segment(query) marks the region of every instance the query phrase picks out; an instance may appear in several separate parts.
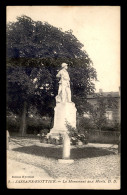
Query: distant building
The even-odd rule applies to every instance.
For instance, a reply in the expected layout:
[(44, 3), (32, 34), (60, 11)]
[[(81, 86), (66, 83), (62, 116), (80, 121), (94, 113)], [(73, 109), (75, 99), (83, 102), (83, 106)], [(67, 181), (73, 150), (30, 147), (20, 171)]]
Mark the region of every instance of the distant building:
[(112, 122), (116, 122), (120, 123), (120, 87), (118, 92), (103, 92), (103, 91), (101, 88), (98, 93), (90, 94), (92, 95), (87, 95), (87, 103), (88, 101), (91, 105), (96, 106), (97, 106), (98, 102), (98, 97), (102, 97), (106, 99), (105, 100), (109, 97), (112, 97), (113, 98), (115, 103), (116, 103), (116, 107), (110, 107), (106, 109), (106, 116), (109, 123)]

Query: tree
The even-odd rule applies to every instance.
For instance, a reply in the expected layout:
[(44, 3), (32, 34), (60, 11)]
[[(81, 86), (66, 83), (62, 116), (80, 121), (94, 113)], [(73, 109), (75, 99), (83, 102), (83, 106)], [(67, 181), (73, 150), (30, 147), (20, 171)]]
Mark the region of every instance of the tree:
[(23, 17), (18, 17), (16, 22), (8, 23), (7, 26), (7, 79), (8, 107), (15, 112), (22, 113), (21, 130), (26, 129), (25, 120), (28, 107), (32, 104), (36, 105), (40, 113), (43, 114), (47, 113), (52, 116), (54, 112), (53, 110), (55, 103), (55, 96), (57, 95), (58, 87), (58, 81), (56, 78), (57, 71), (59, 70), (62, 62), (68, 63), (69, 67), (69, 72), (71, 80), (72, 99), (75, 103), (78, 110), (78, 112), (83, 112), (78, 102), (89, 93), (94, 92), (95, 87), (92, 80), (97, 79), (96, 71), (93, 67), (93, 64), (87, 53), (83, 49), (83, 44), (79, 42), (75, 36), (73, 35), (71, 30), (64, 32), (58, 28), (51, 25), (46, 22), (34, 21), (30, 18), (26, 16), (21, 16)]
[(93, 105), (91, 105), (88, 101), (85, 105), (85, 110), (84, 108), (85, 113), (89, 114), (90, 115), (91, 123), (91, 124), (95, 124), (94, 125), (97, 129), (101, 131), (103, 127), (107, 126), (108, 124), (107, 118), (106, 115), (106, 111), (109, 109), (118, 109), (118, 104), (117, 100), (116, 100), (112, 97), (111, 96), (105, 97), (101, 95), (97, 95), (99, 96), (96, 96), (97, 100), (97, 103)]
[(107, 123), (107, 119), (105, 113), (106, 115), (106, 107), (105, 98), (103, 97), (98, 97), (97, 100), (97, 105), (92, 108), (94, 109), (91, 109), (91, 116), (93, 120), (93, 122), (99, 131), (101, 131), (102, 127), (104, 127)]

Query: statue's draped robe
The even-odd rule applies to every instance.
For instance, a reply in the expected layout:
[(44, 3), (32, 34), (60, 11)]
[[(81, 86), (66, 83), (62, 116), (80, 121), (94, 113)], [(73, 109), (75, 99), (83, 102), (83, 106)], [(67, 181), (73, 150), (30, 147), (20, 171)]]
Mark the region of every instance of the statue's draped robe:
[(56, 101), (59, 102), (71, 102), (71, 97), (70, 82), (70, 78), (68, 72), (67, 73), (66, 69), (61, 69), (63, 70), (60, 70), (56, 76), (56, 77), (60, 77), (59, 85), (58, 94), (56, 97)]

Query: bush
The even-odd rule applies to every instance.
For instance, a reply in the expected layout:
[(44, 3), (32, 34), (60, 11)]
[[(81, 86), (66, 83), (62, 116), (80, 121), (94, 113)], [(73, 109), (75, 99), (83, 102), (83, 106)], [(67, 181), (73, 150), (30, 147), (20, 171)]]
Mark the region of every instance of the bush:
[(20, 123), (20, 119), (16, 114), (15, 116), (12, 112), (11, 114), (7, 116), (7, 126), (6, 127), (9, 132), (18, 132), (19, 131)]
[(43, 143), (47, 143), (51, 144), (60, 145), (63, 143), (63, 138), (60, 133), (58, 136), (52, 138), (51, 136), (47, 137), (47, 135), (43, 133), (41, 134), (40, 135), (40, 142)]
[(79, 132), (83, 134), (85, 134), (85, 131), (89, 129), (94, 129), (95, 127), (95, 126), (92, 122), (90, 118), (87, 118), (82, 116), (78, 116), (77, 119), (77, 126), (78, 132)]
[(72, 127), (70, 124), (66, 123), (66, 126), (68, 130), (70, 139), (71, 139), (71, 143), (72, 145), (76, 145), (80, 143), (81, 142), (83, 144), (88, 144), (88, 132), (86, 131), (83, 132), (85, 133), (79, 133), (81, 132), (77, 129)]
[(118, 142), (119, 138), (120, 132), (116, 131), (101, 131), (97, 130), (93, 131), (94, 130), (89, 130), (89, 142), (94, 143), (103, 143), (112, 144), (116, 144)]
[(47, 129), (46, 132), (48, 132), (50, 128), (50, 124), (51, 120), (49, 117), (47, 120), (45, 120), (42, 118), (33, 117), (33, 118), (28, 117), (27, 120), (27, 133), (29, 134), (33, 133), (31, 134), (37, 134), (42, 132), (40, 131), (45, 131), (45, 129)]
[(115, 121), (111, 123), (109, 123), (101, 129), (103, 130), (101, 131), (120, 131), (120, 123), (116, 121)]

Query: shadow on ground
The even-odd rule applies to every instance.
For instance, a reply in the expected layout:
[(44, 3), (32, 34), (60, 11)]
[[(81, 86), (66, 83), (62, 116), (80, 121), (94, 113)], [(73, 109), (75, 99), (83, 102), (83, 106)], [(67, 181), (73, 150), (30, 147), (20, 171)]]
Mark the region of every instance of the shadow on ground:
[[(45, 147), (33, 145), (34, 146), (29, 146), (17, 148), (13, 149), (13, 151), (17, 151), (22, 153), (31, 154), (35, 155), (40, 156), (51, 158), (58, 159), (62, 158), (62, 147), (59, 148)], [(71, 154), (70, 158), (74, 159), (89, 158), (97, 157), (102, 156), (113, 154), (115, 154), (115, 152), (111, 151), (109, 151), (106, 149), (91, 147), (88, 147), (84, 148), (72, 148), (71, 150)]]

